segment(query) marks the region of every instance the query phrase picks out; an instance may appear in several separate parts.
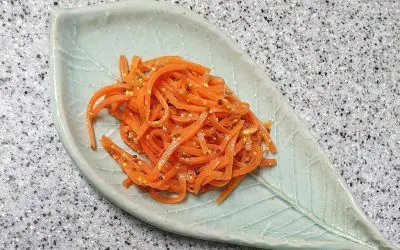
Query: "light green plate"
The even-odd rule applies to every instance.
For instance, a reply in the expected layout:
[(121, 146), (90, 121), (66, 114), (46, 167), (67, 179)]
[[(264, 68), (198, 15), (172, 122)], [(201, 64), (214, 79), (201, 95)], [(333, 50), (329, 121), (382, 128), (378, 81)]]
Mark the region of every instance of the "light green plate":
[[(295, 248), (318, 249), (390, 249), (389, 245), (363, 213), (326, 156), (312, 138), (306, 128), (257, 65), (248, 58), (228, 36), (193, 13), (175, 6), (149, 1), (131, 1), (95, 7), (74, 9), (53, 9), (51, 37), (52, 79), (52, 111), (57, 130), (65, 147), (79, 169), (98, 190), (114, 203), (135, 216), (166, 230), (198, 238), (266, 248), (289, 249)], [(160, 204), (134, 187), (126, 189), (120, 184), (124, 177), (114, 161), (100, 148), (96, 151), (90, 150), (84, 119), (86, 104), (95, 90), (114, 81), (118, 74), (117, 60), (122, 53), (128, 56), (135, 54), (148, 58), (164, 55), (179, 55), (212, 68), (214, 74), (222, 76), (241, 99), (248, 102), (262, 121), (271, 118), (275, 121), (272, 134), (278, 149), (277, 160), (279, 165), (271, 169), (265, 169), (245, 179), (227, 200), (219, 207), (213, 202), (219, 192), (211, 192), (197, 197), (190, 195), (187, 200), (177, 205)], [(96, 123), (95, 129), (98, 137), (106, 133), (121, 145), (116, 121), (105, 114)]]

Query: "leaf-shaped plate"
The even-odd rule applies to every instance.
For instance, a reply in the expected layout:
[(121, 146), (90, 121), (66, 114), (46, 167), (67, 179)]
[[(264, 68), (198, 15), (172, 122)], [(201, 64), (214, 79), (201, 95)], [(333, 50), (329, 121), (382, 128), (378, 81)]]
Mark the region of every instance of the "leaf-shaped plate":
[[(176, 6), (150, 1), (129, 1), (95, 7), (66, 10), (60, 9), (53, 10), (51, 36), (53, 117), (62, 142), (75, 163), (91, 183), (110, 200), (132, 214), (165, 230), (200, 238), (260, 247), (286, 249), (295, 248), (318, 249), (378, 249), (391, 248), (362, 212), (325, 155), (311, 137), (308, 131), (264, 74), (237, 46), (228, 36), (196, 15)], [(261, 120), (271, 118), (275, 121), (272, 134), (278, 149), (278, 166), (255, 173), (245, 179), (227, 200), (219, 207), (213, 202), (218, 193), (210, 192), (197, 197), (191, 195), (185, 202), (175, 205), (160, 204), (135, 188), (126, 189), (120, 184), (124, 177), (116, 163), (100, 148), (96, 151), (90, 150), (84, 119), (86, 105), (94, 90), (117, 79), (117, 59), (120, 54), (130, 55), (137, 54), (145, 58), (150, 58), (163, 55), (181, 55), (188, 59), (211, 67), (214, 74), (222, 76), (241, 99), (248, 102)], [(122, 146), (117, 130), (117, 122), (105, 114), (95, 125), (97, 135), (107, 134)]]

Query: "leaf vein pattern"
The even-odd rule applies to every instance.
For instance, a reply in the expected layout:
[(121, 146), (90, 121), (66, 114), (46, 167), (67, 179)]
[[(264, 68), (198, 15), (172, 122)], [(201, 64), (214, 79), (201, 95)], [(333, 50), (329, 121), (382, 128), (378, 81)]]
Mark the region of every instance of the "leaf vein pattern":
[(303, 214), (314, 223), (318, 225), (326, 230), (343, 238), (354, 242), (369, 248), (374, 248), (374, 246), (370, 243), (364, 241), (352, 235), (346, 233), (346, 231), (344, 232), (336, 228), (334, 228), (328, 225), (319, 219), (313, 214), (309, 212), (301, 206), (297, 204), (285, 194), (270, 184), (262, 178), (252, 173), (251, 176), (257, 180), (268, 189), (274, 193), (284, 201), (290, 205), (294, 209)]

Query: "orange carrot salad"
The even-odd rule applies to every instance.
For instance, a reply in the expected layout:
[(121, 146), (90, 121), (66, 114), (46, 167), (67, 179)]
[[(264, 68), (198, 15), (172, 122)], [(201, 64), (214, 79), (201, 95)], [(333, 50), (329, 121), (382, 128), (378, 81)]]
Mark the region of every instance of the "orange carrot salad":
[(221, 194), (215, 201), (220, 205), (239, 184), (245, 175), (260, 167), (271, 167), (277, 164), (275, 159), (265, 158), (270, 152), (275, 154), (276, 150), (269, 133), (271, 123), (263, 125), (251, 111), (248, 104), (239, 100), (226, 85), (224, 79), (209, 74), (210, 69), (177, 56), (166, 56), (144, 61), (139, 56), (134, 56), (129, 66), (126, 56), (121, 56), (119, 60), (121, 79), (114, 83), (104, 87), (95, 92), (89, 102), (86, 116), (91, 148), (96, 150), (96, 142), (93, 124), (102, 109), (107, 109), (110, 114), (120, 121), (120, 135), (125, 143), (135, 152), (145, 155), (147, 159), (143, 160), (127, 152), (103, 135), (100, 141), (106, 151), (116, 160), (127, 177), (122, 184), (127, 188), (134, 184), (149, 192), (152, 198), (163, 203), (178, 203), (185, 199), (187, 192), (198, 194), (223, 187)]

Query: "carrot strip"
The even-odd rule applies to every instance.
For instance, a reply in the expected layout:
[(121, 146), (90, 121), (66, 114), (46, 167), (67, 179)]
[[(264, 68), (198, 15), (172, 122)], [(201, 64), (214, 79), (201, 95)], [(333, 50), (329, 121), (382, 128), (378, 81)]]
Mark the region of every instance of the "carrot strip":
[(243, 167), (238, 169), (233, 170), (233, 174), (231, 175), (234, 177), (247, 174), (248, 173), (256, 169), (259, 165), (262, 159), (262, 151), (259, 147), (257, 148), (256, 148), (254, 152), (252, 152), (254, 156), (253, 160), (246, 166)]
[(216, 187), (208, 184), (204, 186), (203, 186), (199, 192), (199, 194), (214, 190), (218, 187)]
[(180, 114), (182, 115), (178, 116), (175, 109), (170, 109), (171, 115), (171, 120), (176, 123), (181, 124), (186, 124), (194, 122), (198, 119), (198, 115), (196, 114), (189, 113), (189, 114), (182, 113)]
[(205, 88), (200, 87), (196, 89), (196, 92), (203, 97), (208, 99), (210, 100), (219, 103), (217, 102), (222, 99), (219, 98), (221, 98), (219, 94), (214, 91), (214, 89), (209, 87)]
[(91, 113), (92, 116), (96, 117), (96, 116), (101, 109), (105, 108), (105, 107), (114, 103), (118, 103), (123, 102), (129, 100), (130, 97), (129, 96), (121, 95), (114, 95), (105, 99), (92, 110)]
[[(130, 148), (139, 153), (141, 153), (142, 149), (140, 147), (137, 142), (137, 140), (134, 135), (135, 134), (132, 130), (131, 132), (129, 127), (130, 126), (126, 126), (124, 122), (121, 122), (120, 125), (120, 133), (121, 137), (123, 140)], [(129, 129), (125, 129), (128, 127)], [(136, 140), (136, 144), (135, 142)]]
[(255, 113), (250, 112), (250, 115), (251, 119), (257, 123), (262, 136), (264, 138), (265, 142), (267, 145), (269, 149), (272, 153), (276, 153), (276, 148), (274, 144), (273, 143), (268, 131), (265, 127), (257, 118), (254, 114)]
[(221, 163), (219, 159), (216, 159), (212, 161), (206, 166), (204, 168), (201, 172), (197, 177), (195, 183), (194, 189), (194, 193), (198, 193), (200, 190), (203, 182), (206, 177), (210, 175), (217, 166)]
[(226, 187), (217, 198), (215, 202), (219, 205), (220, 204), (226, 199), (229, 195), (240, 183), (244, 176), (245, 175), (240, 175), (242, 176), (235, 177), (230, 181)]
[(259, 166), (260, 167), (271, 167), (276, 165), (277, 163), (278, 162), (274, 159), (271, 159), (263, 158), (260, 163)]
[(136, 100), (132, 99), (133, 102), (135, 102), (135, 106), (136, 106), (139, 112), (141, 118), (144, 119), (146, 118), (146, 112), (144, 104), (145, 104), (145, 90), (146, 89), (142, 88), (138, 91), (137, 99)]
[(238, 140), (240, 141), (236, 143), (234, 151), (234, 155), (238, 154), (242, 149), (244, 145), (244, 141), (242, 140)]
[(127, 57), (123, 55), (121, 55), (119, 60), (120, 72), (121, 80), (124, 81), (127, 76), (129, 72), (129, 67)]
[(228, 184), (230, 180), (213, 180), (212, 182), (211, 180), (209, 184), (215, 187), (223, 187)]
[(164, 196), (160, 194), (154, 189), (150, 189), (149, 195), (150, 194), (152, 198), (160, 202), (169, 204), (173, 204), (181, 202), (186, 196), (186, 180), (182, 179), (184, 180), (179, 179), (180, 185), (180, 191), (178, 192), (176, 197), (170, 197)]
[(217, 118), (214, 113), (210, 116), (210, 120), (213, 126), (218, 130), (224, 133), (228, 134), (229, 132), (230, 131), (226, 129), (226, 128), (219, 124)]
[(134, 168), (135, 169), (142, 172), (147, 173), (149, 172), (149, 167), (147, 163), (134, 157), (115, 144), (108, 138), (106, 136), (102, 136), (101, 141), (102, 144), (104, 148), (110, 155), (112, 157), (117, 160), (121, 163), (121, 167), (124, 171), (126, 170), (126, 166), (124, 166), (124, 163), (128, 164)]
[(93, 125), (93, 121), (95, 117), (92, 112), (94, 106), (98, 99), (110, 92), (117, 90), (125, 90), (129, 87), (123, 84), (117, 84), (119, 83), (107, 86), (106, 86), (100, 89), (94, 93), (89, 102), (87, 108), (86, 114), (86, 118), (89, 135), (90, 144), (92, 149), (95, 150), (96, 148), (96, 143)]
[(239, 121), (237, 125), (233, 128), (231, 132), (224, 137), (223, 141), (220, 146), (220, 150), (223, 151), (225, 148), (229, 141), (232, 137), (234, 135), (238, 132), (239, 132), (242, 127), (244, 123), (244, 121), (242, 120), (240, 121)]
[(205, 155), (196, 157), (186, 158), (181, 158), (178, 160), (182, 163), (189, 165), (196, 165), (203, 164), (210, 161), (210, 160), (214, 159), (219, 156), (216, 154), (209, 154)]
[(176, 97), (171, 94), (170, 92), (166, 91), (164, 93), (166, 97), (172, 105), (179, 109), (181, 109), (193, 112), (201, 112), (205, 110), (206, 108), (201, 106), (193, 105), (191, 105), (178, 101)]
[(123, 184), (125, 188), (129, 188), (132, 184), (134, 184), (132, 180), (128, 177), (129, 178), (126, 178), (123, 182)]
[(155, 89), (154, 93), (157, 99), (163, 108), (164, 109), (164, 113), (162, 117), (158, 120), (153, 122), (154, 121), (147, 121), (150, 127), (158, 127), (160, 126), (169, 118), (170, 114), (170, 110), (168, 105), (166, 101), (159, 91)]
[(209, 151), (206, 140), (205, 141), (204, 133), (200, 132), (197, 135), (200, 145), (204, 155), (206, 155)]
[(153, 164), (156, 164), (158, 160), (154, 152), (147, 141), (143, 140), (140, 140), (140, 146), (147, 157)]
[(140, 63), (141, 59), (139, 56), (133, 56), (130, 69), (128, 74), (125, 79), (126, 83), (132, 85), (134, 83), (137, 71), (137, 69)]
[(142, 65), (139, 66), (143, 67), (140, 69), (143, 70), (146, 68), (142, 68), (145, 66), (147, 69), (151, 69), (152, 67), (161, 66), (168, 64), (179, 63), (183, 61), (183, 58), (178, 56), (162, 56), (160, 57), (155, 58), (145, 61), (144, 61)]
[(203, 151), (199, 149), (193, 147), (185, 146), (181, 146), (177, 148), (177, 152), (181, 153), (188, 154), (196, 156), (201, 156), (203, 155)]
[(237, 132), (236, 135), (233, 136), (228, 143), (227, 147), (226, 148), (226, 152), (225, 156), (229, 159), (228, 164), (225, 169), (224, 175), (224, 179), (227, 180), (231, 179), (232, 178), (233, 160), (236, 142), (239, 132)]
[(218, 103), (217, 102), (208, 100), (192, 94), (188, 94), (187, 96), (186, 94), (187, 101), (192, 103), (198, 105), (209, 107), (218, 107)]

